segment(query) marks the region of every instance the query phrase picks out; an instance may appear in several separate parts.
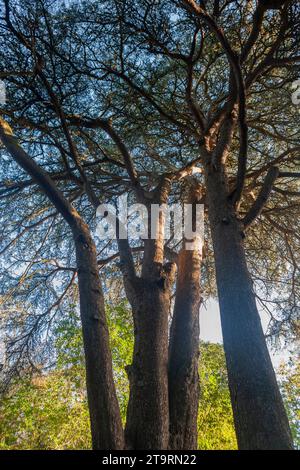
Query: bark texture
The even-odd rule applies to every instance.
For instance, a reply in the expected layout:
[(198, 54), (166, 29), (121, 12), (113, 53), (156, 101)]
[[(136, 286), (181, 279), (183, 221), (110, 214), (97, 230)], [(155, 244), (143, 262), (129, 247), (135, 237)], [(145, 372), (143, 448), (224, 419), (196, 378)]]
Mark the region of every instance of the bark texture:
[[(170, 428), (169, 448), (173, 450), (192, 450), (197, 449), (197, 422), (199, 395), (199, 380), (198, 371), (199, 349), (199, 313), (201, 298), (200, 283), (201, 255), (199, 247), (193, 250), (187, 250), (185, 242), (178, 256), (178, 269), (175, 302), (170, 334), (169, 357), (169, 394)], [(199, 199), (198, 189), (192, 188), (189, 203), (197, 203)]]
[(228, 372), (230, 391), (237, 437), (239, 449), (292, 449), (292, 440), (288, 421), (265, 340), (255, 300), (252, 281), (247, 267), (243, 243), (243, 234), (241, 224), (237, 221), (233, 207), (228, 201), (226, 183), (226, 179), (222, 167), (215, 172), (209, 163), (206, 167), (206, 180), (210, 225), (212, 234), (223, 336)]
[(80, 223), (73, 231), (75, 240), (80, 300), (80, 309), (85, 356), (86, 381), (91, 427), (93, 449), (124, 449), (124, 438), (118, 401), (113, 380), (112, 361), (102, 288), (99, 277), (95, 245), (90, 235), (88, 227), (84, 223)]
[(168, 353), (168, 321), (170, 302), (169, 288), (163, 284), (168, 282), (162, 271), (161, 277), (156, 280), (138, 279), (138, 293), (132, 303), (133, 314), (134, 318), (135, 337), (134, 352), (132, 365), (128, 367), (128, 373), (130, 384), (130, 397), (127, 414), (126, 437), (127, 446), (131, 449), (168, 449), (169, 423), (168, 396), (168, 375), (167, 371)]
[[(144, 254), (141, 277), (131, 276), (133, 269), (128, 269), (128, 252), (119, 242), (119, 248), (122, 249), (121, 257), (125, 262), (123, 268), (124, 283), (127, 295), (132, 307), (134, 323), (134, 335), (135, 339), (133, 359), (132, 365), (128, 366), (128, 373), (130, 384), (130, 391), (125, 434), (126, 444), (129, 449), (168, 449), (169, 431), (168, 380), (168, 324), (171, 294), (171, 287), (174, 276), (174, 263), (163, 264), (164, 258), (164, 219), (163, 214), (158, 220), (156, 238), (144, 240)], [(170, 181), (162, 181), (153, 193), (147, 203), (150, 211), (150, 203), (161, 204), (166, 202), (170, 185)]]

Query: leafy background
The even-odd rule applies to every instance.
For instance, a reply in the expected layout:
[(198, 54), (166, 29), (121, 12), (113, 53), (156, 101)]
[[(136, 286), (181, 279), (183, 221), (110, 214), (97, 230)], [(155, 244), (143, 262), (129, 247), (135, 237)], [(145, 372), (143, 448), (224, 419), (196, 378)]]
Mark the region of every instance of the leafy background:
[[(0, 449), (91, 449), (88, 409), (86, 399), (83, 355), (81, 333), (75, 306), (69, 315), (59, 322), (55, 332), (56, 338), (55, 344), (56, 356), (55, 364), (47, 372), (37, 373), (29, 377), (16, 379), (9, 391), (2, 398), (0, 406)], [(228, 387), (224, 352), (221, 344), (201, 342), (199, 370), (201, 393), (198, 420), (198, 447), (205, 450), (216, 449), (236, 449), (237, 447)], [(133, 346), (132, 324), (130, 310), (124, 301), (115, 307), (107, 306), (115, 378), (122, 417), (125, 422), (129, 387), (125, 368), (131, 361)], [(299, 406), (300, 366), (290, 361), (280, 366), (278, 373), (281, 389), (289, 416), (296, 445), (300, 447), (300, 431), (299, 427), (300, 415)]]

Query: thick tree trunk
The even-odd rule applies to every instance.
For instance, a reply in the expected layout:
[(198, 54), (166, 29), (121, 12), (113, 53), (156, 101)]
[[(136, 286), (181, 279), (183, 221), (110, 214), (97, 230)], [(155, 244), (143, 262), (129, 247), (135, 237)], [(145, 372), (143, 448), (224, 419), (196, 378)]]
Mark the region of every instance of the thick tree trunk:
[(236, 219), (232, 205), (228, 203), (226, 183), (222, 170), (214, 171), (209, 165), (206, 169), (206, 180), (210, 223), (213, 242), (224, 345), (228, 370), (229, 384), (238, 444), (240, 449), (292, 449), (292, 441), (289, 425), (264, 336), (255, 300), (252, 282), (247, 268), (243, 244), (243, 234), (240, 224)]
[[(127, 447), (131, 449), (167, 449), (169, 436), (168, 376), (168, 323), (170, 306), (171, 286), (174, 275), (174, 264), (170, 263), (164, 265), (164, 231), (165, 217), (161, 215), (156, 226), (156, 238), (144, 240), (144, 256), (141, 277), (130, 278), (127, 271), (123, 268), (124, 280), (127, 295), (132, 307), (135, 332), (135, 340), (133, 362), (128, 368), (128, 373), (130, 384), (130, 396), (127, 413), (127, 418), (125, 434)], [(162, 182), (152, 194), (151, 200), (147, 202), (150, 215), (150, 203), (162, 204), (166, 202), (171, 182), (167, 180)], [(124, 253), (124, 262), (128, 258)]]
[[(198, 363), (199, 357), (199, 313), (201, 298), (200, 284), (201, 256), (199, 245), (193, 250), (186, 250), (185, 242), (179, 254), (177, 265), (178, 269), (175, 302), (170, 334), (169, 351), (169, 396), (170, 426), (169, 449), (180, 450), (197, 449), (197, 424), (199, 393)], [(195, 187), (191, 192), (188, 203), (198, 203), (199, 195)]]
[(169, 423), (168, 396), (168, 376), (167, 372), (168, 350), (168, 320), (170, 301), (169, 289), (163, 285), (165, 281), (156, 280), (138, 279), (137, 287), (138, 291), (132, 305), (134, 319), (135, 339), (133, 362), (128, 368), (128, 374), (130, 382), (130, 399), (128, 404), (126, 430), (125, 432), (127, 447), (131, 449), (168, 449)]
[(93, 449), (124, 449), (124, 438), (119, 408), (113, 379), (112, 362), (109, 341), (109, 335), (105, 312), (102, 288), (99, 277), (95, 245), (90, 235), (88, 227), (81, 221), (73, 231), (75, 241), (80, 299), (80, 309), (85, 356), (87, 393), (90, 416)]

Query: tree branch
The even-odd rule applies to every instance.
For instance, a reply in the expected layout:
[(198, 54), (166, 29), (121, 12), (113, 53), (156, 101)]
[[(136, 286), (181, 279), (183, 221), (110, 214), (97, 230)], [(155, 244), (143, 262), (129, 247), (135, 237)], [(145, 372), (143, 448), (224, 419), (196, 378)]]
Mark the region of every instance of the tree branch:
[(75, 115), (73, 116), (67, 116), (68, 120), (73, 124), (87, 128), (91, 129), (95, 129), (100, 128), (106, 132), (111, 138), (117, 146), (123, 158), (125, 166), (134, 190), (136, 191), (139, 197), (143, 197), (143, 190), (138, 179), (138, 176), (133, 164), (131, 156), (124, 142), (120, 136), (113, 127), (111, 123), (108, 119), (96, 118), (92, 119), (84, 118)]
[(238, 168), (236, 182), (236, 186), (230, 197), (231, 202), (235, 204), (240, 200), (244, 186), (247, 164), (248, 136), (248, 127), (246, 121), (246, 98), (245, 87), (239, 60), (237, 55), (232, 48), (222, 30), (211, 16), (200, 6), (193, 0), (182, 0), (183, 6), (203, 20), (214, 33), (221, 45), (226, 55), (232, 71), (235, 80), (236, 90), (232, 90), (233, 94), (237, 94), (238, 100), (239, 108), (238, 118), (240, 134), (240, 146), (238, 160)]
[(246, 61), (246, 60), (258, 37), (260, 32), (263, 20), (266, 9), (263, 5), (262, 2), (258, 2), (258, 4), (253, 16), (253, 22), (251, 32), (241, 52), (240, 58), (240, 62), (241, 64)]
[(79, 216), (77, 212), (58, 189), (49, 175), (22, 149), (7, 122), (0, 117), (0, 138), (7, 150), (15, 161), (24, 169), (41, 188), (53, 204), (57, 210), (64, 218), (71, 227), (74, 227)]
[(259, 216), (271, 193), (273, 185), (279, 174), (279, 168), (272, 166), (269, 170), (266, 176), (261, 189), (255, 201), (244, 218), (243, 219), (243, 223), (245, 228), (249, 227), (255, 220)]
[(300, 178), (300, 172), (279, 172), (279, 173), (278, 177), (281, 178)]

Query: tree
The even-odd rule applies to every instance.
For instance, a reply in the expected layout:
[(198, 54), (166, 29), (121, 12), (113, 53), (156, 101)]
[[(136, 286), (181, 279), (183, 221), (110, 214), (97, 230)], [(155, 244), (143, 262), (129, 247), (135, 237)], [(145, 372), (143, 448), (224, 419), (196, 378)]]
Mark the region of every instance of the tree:
[[(1, 418), (0, 439), (2, 449), (85, 449), (90, 447), (88, 412), (84, 382), (84, 362), (81, 332), (78, 316), (74, 312), (60, 323), (56, 331), (57, 337), (56, 341), (57, 367), (49, 374), (35, 376), (30, 380), (18, 379), (6, 396), (2, 397), (0, 409)], [(205, 450), (236, 449), (237, 444), (235, 435), (224, 352), (221, 344), (201, 343), (199, 369), (201, 396), (201, 404), (198, 416), (198, 448)], [(108, 320), (110, 331), (114, 373), (122, 417), (125, 421), (129, 390), (125, 368), (129, 360), (128, 355), (132, 354), (133, 343), (128, 324), (131, 320), (130, 313), (125, 304), (120, 304), (113, 309), (109, 309)], [(297, 370), (291, 363), (279, 366), (279, 381), (291, 423), (295, 445), (298, 446), (299, 419), (297, 398), (299, 389)], [(71, 412), (72, 420), (68, 419)], [(64, 393), (58, 393), (60, 389)]]
[[(31, 376), (16, 379), (1, 401), (0, 412), (1, 417), (0, 440), (2, 449), (86, 449), (90, 447), (88, 411), (85, 388), (84, 357), (80, 324), (75, 305), (72, 306), (68, 316), (59, 321), (55, 331), (55, 366), (48, 372), (36, 372)], [(199, 361), (201, 397), (201, 406), (198, 417), (199, 436), (198, 445), (200, 449), (227, 449), (236, 448), (236, 443), (223, 347), (217, 344), (201, 343), (201, 360)], [(110, 333), (114, 376), (123, 422), (126, 417), (126, 406), (129, 395), (128, 379), (125, 371), (126, 365), (130, 362), (133, 349), (132, 322), (130, 312), (126, 304), (122, 303), (113, 307), (108, 305), (108, 321)]]
[[(128, 242), (118, 238), (118, 244), (122, 269), (127, 296), (132, 305), (136, 337), (133, 364), (128, 370), (131, 384), (131, 396), (129, 401), (126, 425), (127, 447), (156, 448), (167, 448), (169, 439), (168, 380), (167, 374), (168, 352), (168, 317), (174, 268), (174, 263), (163, 265), (163, 219), (159, 224), (159, 237), (155, 240), (146, 240), (144, 250), (144, 257), (141, 277), (137, 277)], [(101, 202), (81, 165), (76, 145), (73, 141), (66, 119), (73, 125), (83, 128), (101, 127), (116, 145), (122, 155), (129, 179), (139, 200), (146, 204), (166, 202), (170, 189), (170, 181), (183, 177), (187, 171), (182, 170), (171, 175), (164, 175), (152, 191), (145, 191), (138, 182), (130, 154), (121, 139), (108, 120), (99, 120), (95, 123), (79, 119), (77, 115), (66, 116), (43, 72), (38, 65), (42, 88), (49, 96), (52, 102), (50, 113), (54, 110), (54, 114), (62, 126), (63, 134), (72, 159), (84, 180), (84, 187), (87, 191), (88, 199), (93, 208)], [(93, 333), (92, 323), (86, 324), (86, 316), (91, 320), (98, 318), (95, 312), (101, 308), (103, 314), (103, 304), (100, 284), (94, 285), (95, 271), (92, 267), (95, 261), (93, 243), (84, 224), (85, 235), (74, 236), (77, 261), (76, 273), (83, 275), (82, 286), (80, 290), (81, 305), (83, 328), (87, 333), (84, 340), (89, 350), (97, 352), (101, 345), (93, 346), (89, 334)], [(98, 388), (95, 378), (87, 372), (87, 384), (91, 391), (91, 402), (90, 407), (94, 446), (106, 446), (115, 447), (120, 440), (117, 423), (119, 414), (114, 399), (105, 401), (101, 413), (105, 412), (113, 418), (108, 420), (116, 431), (110, 443), (100, 444), (99, 431), (96, 423), (101, 419), (96, 407), (100, 397), (93, 390)], [(28, 171), (29, 157), (12, 138), (3, 121), (2, 140), (13, 157)], [(38, 180), (41, 188), (55, 205), (58, 198), (63, 203), (63, 196), (57, 192), (52, 178), (40, 176)], [(13, 36), (25, 49), (30, 55), (34, 46), (26, 40), (25, 36), (18, 32), (11, 23), (9, 6), (6, 1), (6, 23)], [(197, 335), (190, 339), (194, 344), (188, 352), (187, 362), (182, 369), (183, 377), (189, 369), (189, 362), (193, 363), (192, 377), (197, 389), (197, 370), (195, 361), (198, 347), (194, 340)], [(86, 352), (87, 371), (91, 362), (105, 364), (103, 386), (114, 394), (109, 368), (110, 357), (90, 361)], [(190, 446), (195, 443), (196, 417), (197, 399), (191, 410), (186, 406), (182, 413), (189, 413), (194, 431), (186, 434), (190, 434)], [(34, 172), (29, 168), (29, 174), (37, 181), (36, 174), (41, 173), (41, 169), (34, 165)], [(84, 279), (88, 265), (92, 271), (90, 281)], [(65, 218), (71, 227), (76, 223), (68, 213)], [(194, 325), (197, 321), (198, 310), (194, 308), (192, 313)], [(107, 334), (103, 343), (103, 356), (107, 353)], [(86, 256), (87, 252), (80, 249), (90, 247), (91, 258)], [(56, 205), (58, 212), (65, 216), (65, 211)], [(45, 191), (45, 182), (46, 178), (51, 188)], [(146, 422), (148, 426), (146, 432), (141, 432)], [(66, 163), (67, 178), (69, 178), (69, 167)], [(83, 223), (77, 212), (74, 217)], [(100, 323), (105, 326), (104, 318), (100, 317)], [(89, 305), (91, 301), (96, 303), (93, 308)], [(43, 11), (45, 22), (48, 15)], [(61, 159), (66, 164), (65, 155)], [(33, 17), (38, 12), (33, 11)], [(83, 245), (78, 245), (79, 239)], [(108, 433), (102, 429), (102, 433)]]
[[(296, 171), (298, 146), (294, 131), (298, 112), (290, 105), (289, 86), (296, 77), (297, 45), (292, 33), (300, 20), (292, 2), (206, 2), (205, 7), (191, 1), (158, 3), (146, 1), (117, 1), (85, 4), (79, 18), (75, 7), (61, 12), (42, 1), (33, 6), (24, 2), (26, 15), (6, 2), (2, 30), (9, 33), (3, 54), (4, 74), (12, 88), (12, 101), (2, 112), (18, 131), (28, 152), (24, 151), (12, 136), (9, 125), (2, 120), (1, 140), (12, 157), (30, 176), (26, 179), (8, 165), (13, 181), (3, 181), (3, 194), (8, 208), (25, 194), (34, 203), (35, 211), (26, 215), (25, 222), (35, 218), (34, 227), (21, 228), (22, 215), (16, 214), (17, 222), (9, 233), (9, 243), (1, 250), (6, 253), (33, 229), (39, 244), (32, 261), (38, 266), (41, 250), (56, 260), (56, 268), (44, 262), (43, 277), (69, 275), (78, 276), (87, 370), (87, 381), (94, 447), (123, 447), (123, 435), (113, 381), (103, 298), (98, 272), (105, 262), (98, 257), (90, 231), (93, 210), (101, 202), (114, 201), (117, 195), (129, 192), (134, 200), (148, 206), (178, 199), (178, 187), (186, 185), (187, 177), (198, 169), (196, 192), (188, 197), (205, 202), (211, 232), (233, 413), (240, 448), (292, 448), (288, 423), (259, 320), (252, 280), (247, 267), (245, 249), (253, 249), (252, 258), (258, 260), (257, 277), (267, 284), (272, 279), (272, 267), (265, 268), (263, 260), (277, 242), (283, 252), (287, 247), (289, 265), (282, 270), (292, 288), (287, 300), (288, 311), (284, 319), (293, 327), (297, 317), (298, 256), (292, 249), (299, 241), (285, 235), (281, 220), (298, 213)], [(117, 247), (126, 294), (133, 311), (135, 341), (133, 363), (128, 369), (130, 380), (130, 397), (125, 431), (127, 448), (192, 448), (196, 442), (197, 376), (197, 326), (199, 301), (200, 253), (187, 254), (184, 249), (179, 253), (163, 241), (164, 221), (161, 217), (156, 240), (144, 240), (142, 261), (138, 256), (139, 248), (118, 237)], [(32, 316), (25, 326), (26, 333), (10, 343), (11, 357), (17, 367), (24, 350), (28, 352), (31, 339), (49, 312), (59, 306), (64, 290), (46, 311)], [(56, 253), (42, 225), (53, 220), (54, 233), (63, 232), (69, 240), (71, 230), (77, 258)], [(4, 282), (16, 298), (32, 298), (20, 288), (25, 277), (35, 293), (40, 274), (34, 273), (35, 284), (25, 270), (24, 276), (9, 275)], [(174, 274), (174, 260), (178, 262), (176, 298), (168, 352), (169, 315)], [(56, 223), (57, 213), (65, 219), (70, 231)], [(256, 242), (264, 230), (265, 252)], [(55, 215), (45, 201), (41, 195), (45, 194), (55, 209)], [(193, 268), (191, 275), (186, 275), (190, 255)], [(276, 229), (270, 244), (268, 236), (272, 226)], [(279, 254), (272, 254), (273, 263), (281, 261)], [(289, 233), (294, 234), (295, 226), (289, 222)], [(42, 208), (46, 215), (42, 217), (36, 207)], [(248, 147), (252, 157), (247, 159)]]
[[(77, 271), (80, 295), (80, 306), (85, 354), (87, 386), (93, 443), (95, 448), (123, 448), (123, 433), (112, 373), (111, 356), (102, 289), (99, 277), (96, 250), (88, 227), (79, 214), (61, 192), (47, 172), (39, 165), (22, 149), (8, 124), (1, 118), (0, 125), (0, 137), (7, 150), (21, 167), (41, 189), (51, 202), (59, 214), (64, 218), (70, 229), (73, 237), (76, 253)], [(57, 112), (68, 143), (72, 158), (79, 169), (81, 168), (78, 152), (66, 125), (63, 111), (41, 67), (42, 57), (38, 53), (36, 71), (48, 94)], [(16, 30), (11, 21), (9, 1), (5, 1), (5, 21), (7, 27), (29, 54), (34, 53), (33, 45), (21, 32)], [(94, 195), (88, 190), (92, 200)], [(88, 189), (90, 184), (86, 181)], [(83, 170), (81, 173), (85, 179)]]
[(1, 449), (89, 449), (91, 445), (89, 418), (85, 385), (84, 357), (79, 319), (74, 306), (70, 305), (69, 316), (65, 319), (60, 320), (55, 329), (55, 347), (50, 358), (55, 361), (50, 370), (44, 371), (40, 363), (40, 369), (33, 373), (29, 370), (19, 378), (15, 378), (6, 392), (1, 398), (0, 414), (1, 418), (0, 438), (1, 444)]

